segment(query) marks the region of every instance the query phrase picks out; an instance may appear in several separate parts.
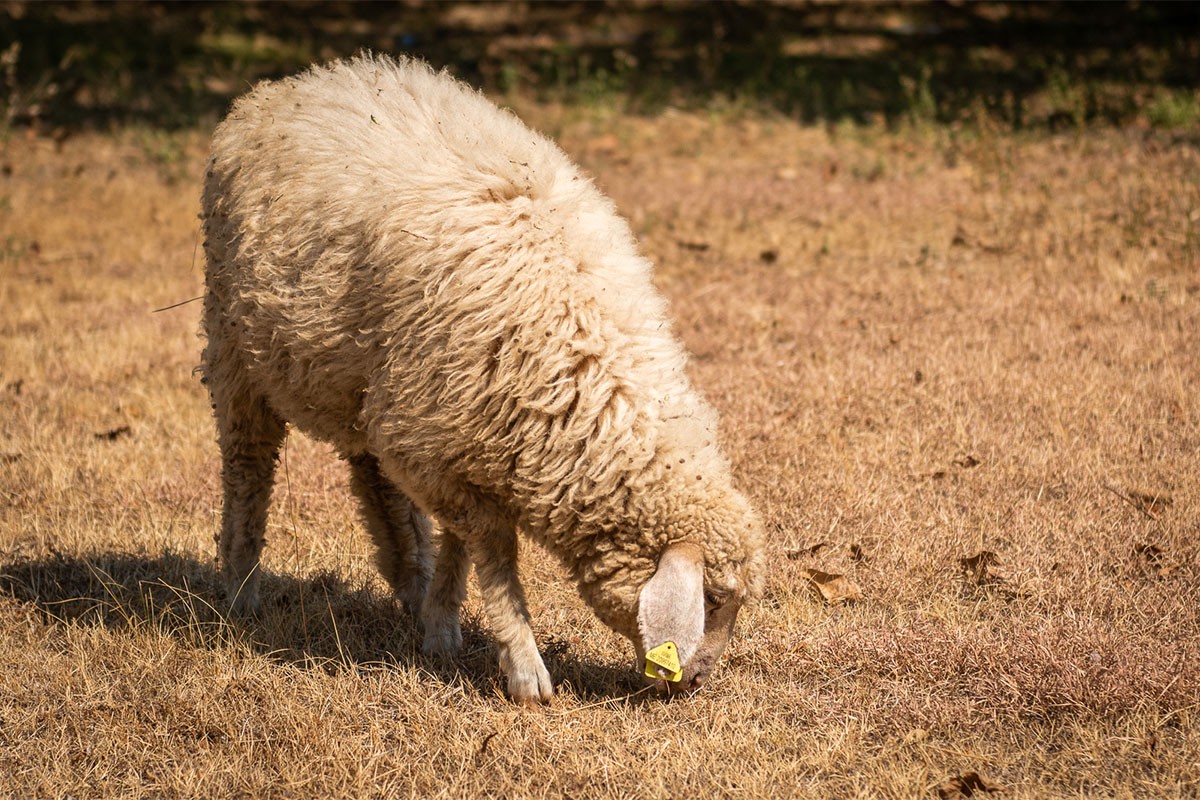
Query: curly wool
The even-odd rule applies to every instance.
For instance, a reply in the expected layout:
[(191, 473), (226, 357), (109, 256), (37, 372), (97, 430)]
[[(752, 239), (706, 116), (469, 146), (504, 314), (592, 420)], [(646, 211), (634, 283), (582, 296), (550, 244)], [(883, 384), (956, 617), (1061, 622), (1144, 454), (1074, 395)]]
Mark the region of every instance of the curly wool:
[[(392, 481), (434, 518), (484, 509), (509, 521), (561, 557), (591, 602), (612, 604), (607, 617), (628, 615), (663, 546), (676, 540), (701, 543), (712, 579), (736, 577), (753, 596), (761, 591), (761, 528), (745, 500), (731, 487), (728, 466), (716, 447), (716, 417), (685, 378), (685, 359), (628, 225), (558, 147), (473, 91), (418, 62), (364, 56), (257, 87), (238, 101), (215, 135), (204, 200), (209, 268), (209, 361), (226, 352), (238, 365), (207, 364), (210, 380), (247, 380), (281, 418), (335, 445), (343, 454), (374, 453)], [(591, 590), (601, 580), (622, 585), (604, 601)]]

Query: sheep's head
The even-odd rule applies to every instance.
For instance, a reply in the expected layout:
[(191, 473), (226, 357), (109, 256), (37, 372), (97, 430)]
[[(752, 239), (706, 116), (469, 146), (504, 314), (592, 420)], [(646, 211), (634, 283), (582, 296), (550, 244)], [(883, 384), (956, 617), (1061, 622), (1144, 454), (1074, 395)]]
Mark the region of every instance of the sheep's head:
[[(654, 575), (642, 588), (638, 599), (637, 634), (633, 639), (640, 666), (644, 666), (647, 679), (665, 684), (672, 692), (698, 689), (706, 680), (731, 639), (738, 614), (748, 595), (748, 588), (734, 570), (717, 580), (705, 579), (704, 551), (696, 544), (678, 543), (669, 546), (662, 552)], [(679, 670), (674, 673), (670, 662), (672, 655), (678, 659)], [(669, 648), (667, 660), (657, 656), (664, 646)]]
[[(581, 594), (604, 623), (633, 642), (639, 672), (676, 693), (697, 689), (708, 679), (731, 638), (740, 609), (761, 595), (764, 573), (762, 523), (740, 493), (729, 491), (717, 503), (709, 493), (707, 503), (686, 504), (686, 512), (664, 516), (654, 527), (667, 543), (648, 552), (648, 540), (658, 537), (642, 535), (615, 549), (609, 541), (594, 557), (578, 564)], [(668, 642), (678, 661), (678, 669), (669, 669), (671, 659), (664, 664), (657, 656)]]

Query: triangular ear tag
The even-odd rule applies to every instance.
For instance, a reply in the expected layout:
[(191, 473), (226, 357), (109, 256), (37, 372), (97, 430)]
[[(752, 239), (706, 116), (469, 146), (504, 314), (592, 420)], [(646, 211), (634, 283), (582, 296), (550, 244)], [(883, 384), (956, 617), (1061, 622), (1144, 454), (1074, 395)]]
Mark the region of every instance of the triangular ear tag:
[(675, 683), (682, 679), (683, 673), (675, 643), (669, 641), (650, 650), (646, 655), (645, 676), (654, 679), (664, 679)]

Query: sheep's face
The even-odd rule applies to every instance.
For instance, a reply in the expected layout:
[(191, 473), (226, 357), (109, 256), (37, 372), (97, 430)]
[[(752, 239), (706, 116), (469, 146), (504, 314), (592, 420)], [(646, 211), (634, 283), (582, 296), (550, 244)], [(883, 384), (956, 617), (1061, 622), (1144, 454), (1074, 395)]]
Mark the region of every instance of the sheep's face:
[(637, 651), (639, 668), (645, 665), (647, 654), (667, 642), (674, 643), (682, 673), (676, 676), (667, 669), (650, 667), (659, 674), (650, 680), (663, 683), (673, 692), (696, 690), (706, 681), (729, 642), (733, 632), (738, 613), (746, 598), (746, 589), (736, 575), (705, 576), (704, 552), (694, 544), (681, 543), (669, 546), (662, 552), (655, 575), (644, 585), (639, 596), (636, 635), (631, 637)]
[[(581, 594), (602, 621), (634, 644), (639, 672), (646, 672), (648, 654), (670, 641), (678, 654), (679, 673), (654, 670), (654, 680), (674, 692), (697, 689), (707, 680), (730, 641), (740, 609), (750, 600), (761, 596), (764, 573), (763, 528), (756, 515), (740, 494), (731, 493), (724, 503), (709, 503), (708, 512), (718, 508), (726, 513), (690, 527), (697, 533), (695, 539), (676, 540), (655, 556), (631, 547), (619, 560), (609, 552), (581, 566), (578, 576)], [(610, 566), (616, 561), (623, 569), (618, 573), (596, 569), (596, 565)], [(677, 531), (685, 526), (676, 523), (673, 528)]]

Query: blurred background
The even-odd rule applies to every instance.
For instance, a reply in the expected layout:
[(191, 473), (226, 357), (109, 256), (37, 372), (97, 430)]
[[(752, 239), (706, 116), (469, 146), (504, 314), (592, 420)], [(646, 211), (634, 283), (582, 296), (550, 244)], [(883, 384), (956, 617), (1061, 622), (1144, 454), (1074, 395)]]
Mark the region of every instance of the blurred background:
[(495, 95), (516, 94), (536, 100), (618, 104), (623, 113), (651, 113), (664, 107), (751, 106), (811, 122), (892, 123), (914, 119), (950, 123), (986, 117), (1016, 128), (1114, 123), (1185, 129), (1200, 124), (1200, 7), (1191, 3), (1042, 3), (648, 2), (462, 3), (254, 2), (234, 3), (108, 2), (56, 3), (13, 0), (0, 4), (0, 97), (6, 126), (35, 126), (61, 132), (132, 123), (177, 129), (210, 124), (254, 81), (294, 72), (315, 61), (351, 55), (362, 49), (418, 55)]

